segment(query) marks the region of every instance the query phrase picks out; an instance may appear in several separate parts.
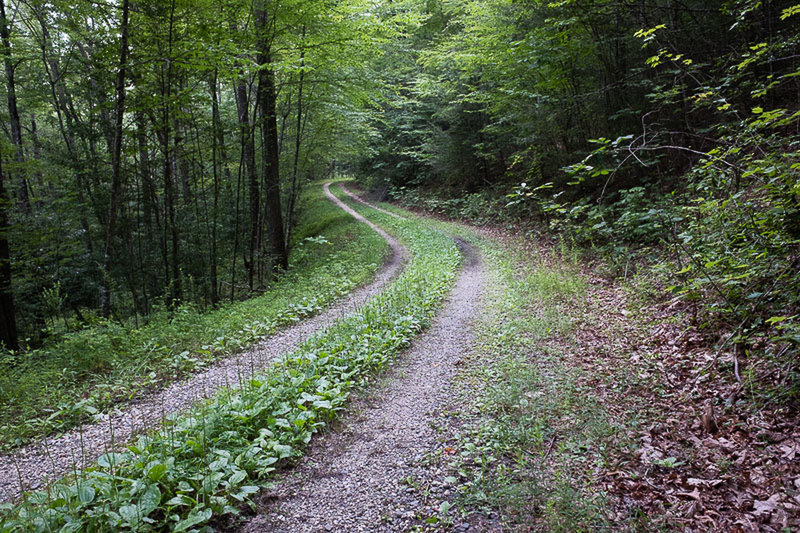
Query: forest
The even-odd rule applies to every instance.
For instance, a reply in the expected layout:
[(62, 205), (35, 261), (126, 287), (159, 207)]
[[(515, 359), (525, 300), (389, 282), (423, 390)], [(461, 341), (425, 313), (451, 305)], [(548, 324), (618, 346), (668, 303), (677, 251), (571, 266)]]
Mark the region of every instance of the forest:
[[(418, 367), (435, 384), (456, 404), (426, 405), (399, 420), (450, 411), (437, 442), (411, 455), (436, 452), (445, 481), (431, 481), (436, 505), (380, 517), (390, 530), (607, 530), (699, 529), (782, 531), (800, 527), (798, 413), (800, 386), (800, 4), (779, 0), (261, 0), (0, 0), (0, 125), (0, 470), (1, 531), (278, 529), (268, 500), (289, 469), (302, 468), (319, 432), (331, 432), (363, 394), (392, 398), (372, 387), (416, 352), (458, 301), (469, 346), (442, 335), (453, 357)], [(359, 530), (356, 523), (294, 518), (290, 530)], [(41, 451), (72, 460), (41, 474), (24, 465)], [(153, 417), (127, 429), (114, 419), (153, 400)], [(389, 482), (345, 501), (372, 509)], [(396, 473), (411, 493), (432, 474)], [(427, 399), (408, 382), (398, 378), (398, 391)], [(482, 288), (460, 299), (462, 279)]]

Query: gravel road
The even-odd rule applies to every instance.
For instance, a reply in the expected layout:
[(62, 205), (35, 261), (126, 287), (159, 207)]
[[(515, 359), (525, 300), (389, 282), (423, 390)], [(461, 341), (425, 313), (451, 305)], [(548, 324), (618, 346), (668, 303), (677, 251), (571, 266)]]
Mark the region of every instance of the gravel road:
[[(314, 442), (308, 456), (295, 468), (287, 472), (272, 491), (263, 496), (258, 514), (243, 526), (243, 532), (350, 532), (407, 531), (415, 527), (424, 528), (426, 519), (440, 513), (439, 506), (451, 496), (451, 490), (439, 466), (426, 466), (426, 456), (437, 451), (437, 432), (432, 426), (439, 412), (447, 408), (451, 383), (461, 356), (473, 348), (471, 322), (478, 313), (485, 282), (481, 260), (475, 250), (465, 243), (458, 242), (467, 258), (456, 285), (428, 331), (417, 340), (385, 379), (385, 385), (357, 400), (350, 410), (356, 413), (345, 418), (340, 429), (326, 434)], [(452, 526), (455, 531), (467, 531), (471, 526), (457, 521)]]
[(21, 491), (41, 488), (48, 482), (93, 462), (100, 455), (130, 440), (133, 436), (158, 426), (167, 414), (186, 409), (194, 402), (209, 397), (224, 387), (238, 384), (240, 380), (263, 368), (277, 356), (292, 350), (316, 332), (326, 328), (339, 318), (360, 307), (396, 276), (407, 260), (408, 253), (397, 241), (336, 198), (330, 191), (328, 182), (324, 187), (326, 193), (333, 202), (357, 219), (369, 225), (387, 241), (391, 248), (391, 254), (372, 282), (356, 290), (323, 312), (273, 335), (246, 351), (218, 362), (212, 366), (186, 379), (122, 405), (95, 423), (87, 423), (62, 435), (24, 446), (7, 455), (0, 456), (0, 501), (8, 501), (20, 495)]
[(344, 184), (340, 184), (340, 187), (344, 193), (357, 202), (372, 208), (380, 212), (405, 221), (405, 218), (397, 214), (384, 209), (377, 206), (363, 199), (349, 190)]

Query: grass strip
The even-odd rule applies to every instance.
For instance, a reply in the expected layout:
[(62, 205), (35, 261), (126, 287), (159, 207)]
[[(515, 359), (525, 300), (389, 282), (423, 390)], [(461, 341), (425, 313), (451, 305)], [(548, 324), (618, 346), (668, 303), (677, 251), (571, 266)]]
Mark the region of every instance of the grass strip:
[(208, 523), (238, 514), (243, 505), (252, 504), (252, 497), (278, 465), (300, 456), (313, 435), (331, 421), (343, 409), (351, 390), (368, 382), (375, 373), (386, 366), (427, 325), (454, 282), (461, 256), (453, 241), (441, 233), (411, 221), (400, 220), (363, 208), (357, 208), (408, 246), (412, 259), (397, 281), (354, 314), (344, 318), (282, 358), (269, 371), (250, 380), (237, 390), (228, 390), (165, 423), (163, 430), (139, 438), (137, 444), (120, 453), (108, 453), (99, 459), (97, 465), (51, 485), (47, 490), (31, 494), (18, 504), (1, 506), (0, 531), (102, 531), (115, 530), (158, 531), (209, 531)]
[[(585, 475), (586, 464), (603, 460), (595, 455), (616, 432), (615, 423), (582, 382), (580, 368), (571, 364), (569, 356), (562, 351), (571, 343), (579, 317), (575, 312), (586, 291), (586, 283), (576, 270), (558, 260), (536, 260), (510, 244), (491, 246), (484, 251), (494, 290), (487, 295), (484, 312), (477, 326), (477, 336), (481, 341), (462, 375), (462, 394), (471, 398), (467, 408), (456, 415), (463, 422), (457, 440), (450, 446), (460, 451), (447, 466), (458, 480), (457, 501), (464, 512), (499, 513), (503, 526), (511, 529), (528, 527), (550, 531), (592, 531), (608, 529), (611, 525), (602, 495), (592, 490), (592, 481)], [(547, 341), (554, 338), (561, 339), (557, 346)]]
[(0, 358), (0, 450), (55, 431), (68, 429), (122, 400), (129, 399), (144, 390), (163, 386), (226, 356), (245, 349), (261, 338), (318, 312), (338, 298), (372, 278), (389, 251), (382, 238), (331, 203), (316, 185), (304, 198), (302, 220), (296, 232), (289, 271), (272, 281), (260, 296), (207, 311), (186, 304), (170, 314), (165, 308), (153, 314), (146, 325), (137, 328), (109, 322), (66, 335), (58, 341), (20, 356)]
[[(614, 530), (621, 527), (591, 475), (595, 467), (607, 464), (625, 444), (624, 427), (632, 421), (615, 418), (595, 396), (591, 377), (571, 358), (578, 342), (577, 330), (596, 317), (586, 316), (587, 282), (578, 269), (575, 254), (565, 247), (557, 251), (532, 250), (529, 243), (519, 239), (494, 240), (463, 224), (430, 220), (429, 225), (473, 243), (481, 249), (490, 283), (476, 332), (479, 343), (473, 353), (467, 355), (458, 379), (458, 408), (449, 413), (443, 440), (455, 455), (439, 454), (433, 459), (442, 462), (456, 491), (456, 503), (462, 513), (498, 514), (503, 530), (585, 531)], [(392, 212), (402, 212), (390, 203), (379, 206)], [(623, 364), (611, 380), (628, 371)], [(402, 213), (412, 219), (420, 217)]]

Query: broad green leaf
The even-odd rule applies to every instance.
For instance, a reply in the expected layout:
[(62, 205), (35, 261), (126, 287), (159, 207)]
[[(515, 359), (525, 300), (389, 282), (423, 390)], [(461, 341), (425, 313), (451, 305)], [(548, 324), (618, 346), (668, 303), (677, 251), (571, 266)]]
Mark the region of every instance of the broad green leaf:
[(140, 505), (142, 516), (147, 516), (156, 509), (157, 509), (160, 504), (162, 497), (162, 493), (157, 485), (150, 485), (143, 495), (140, 500)]
[(86, 483), (81, 483), (78, 490), (79, 500), (85, 505), (90, 503), (94, 500), (95, 496), (95, 490), (90, 484)]
[(136, 505), (127, 505), (120, 507), (119, 512), (120, 516), (127, 522), (132, 525), (138, 524), (140, 520), (141, 515), (139, 507)]
[(173, 531), (177, 533), (185, 531), (194, 526), (209, 521), (213, 513), (211, 509), (205, 509), (201, 510), (193, 509), (185, 519), (178, 522)]
[(152, 482), (157, 482), (163, 477), (167, 470), (167, 465), (160, 463), (151, 467), (148, 473), (148, 477)]

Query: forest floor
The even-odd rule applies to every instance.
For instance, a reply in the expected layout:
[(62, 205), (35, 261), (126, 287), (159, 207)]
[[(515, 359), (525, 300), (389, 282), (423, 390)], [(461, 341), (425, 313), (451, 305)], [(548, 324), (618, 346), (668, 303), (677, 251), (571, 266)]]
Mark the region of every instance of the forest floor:
[(83, 424), (61, 435), (34, 442), (0, 457), (0, 501), (8, 501), (23, 492), (42, 488), (49, 482), (92, 464), (102, 454), (121, 449), (136, 436), (160, 426), (164, 420), (186, 409), (195, 403), (218, 393), (223, 388), (240, 386), (252, 375), (260, 371), (279, 355), (290, 352), (317, 332), (321, 331), (338, 319), (361, 307), (396, 277), (408, 259), (408, 252), (395, 239), (351, 209), (334, 196), (326, 184), (325, 193), (334, 203), (358, 220), (367, 224), (380, 234), (390, 246), (391, 252), (371, 283), (357, 289), (323, 312), (280, 331), (237, 355), (220, 360), (202, 371), (159, 390), (155, 390), (127, 404), (120, 404), (108, 413), (97, 415), (95, 421)]
[[(491, 531), (662, 530), (791, 531), (800, 526), (800, 431), (796, 413), (748, 400), (732, 365), (747, 364), (711, 350), (671, 306), (646, 300), (632, 287), (599, 276), (573, 252), (518, 235), (506, 228), (474, 228), (404, 213), (408, 222), (434, 227), (453, 237), (466, 258), (454, 287), (430, 325), (377, 381), (358, 391), (344, 416), (311, 443), (305, 455), (280, 464), (280, 471), (259, 494), (256, 514), (243, 521), (231, 518), (216, 525), (247, 531)], [(371, 226), (389, 242), (394, 253), (375, 280), (329, 310), (269, 338), (255, 349), (225, 360), (206, 371), (120, 409), (106, 419), (0, 458), (0, 486), (4, 499), (72, 470), (219, 389), (241, 383), (253, 372), (340, 317), (359, 308), (396, 276), (409, 256), (396, 240), (357, 214), (373, 208), (397, 217), (394, 207), (377, 208), (341, 187), (353, 207), (335, 197), (326, 186), (326, 193), (341, 208)]]
[[(471, 228), (442, 222), (441, 230), (470, 240), (470, 258), (480, 249), (481, 263), (470, 262), (440, 317), (378, 386), (364, 392), (351, 416), (313, 444), (311, 453), (295, 468), (289, 469), (262, 498), (258, 515), (243, 526), (244, 531), (470, 531), (682, 530), (791, 531), (800, 526), (800, 424), (787, 410), (743, 400), (742, 386), (723, 370), (707, 371), (717, 359), (724, 364), (731, 354), (716, 354), (668, 303), (654, 302), (637, 293), (639, 287), (612, 282), (578, 259), (576, 253), (515, 235), (503, 228)], [(355, 200), (370, 205), (344, 189)]]

